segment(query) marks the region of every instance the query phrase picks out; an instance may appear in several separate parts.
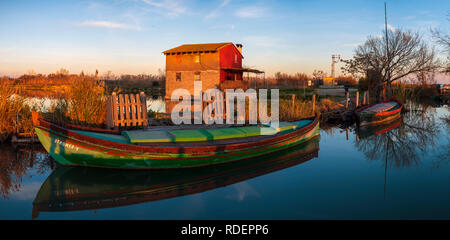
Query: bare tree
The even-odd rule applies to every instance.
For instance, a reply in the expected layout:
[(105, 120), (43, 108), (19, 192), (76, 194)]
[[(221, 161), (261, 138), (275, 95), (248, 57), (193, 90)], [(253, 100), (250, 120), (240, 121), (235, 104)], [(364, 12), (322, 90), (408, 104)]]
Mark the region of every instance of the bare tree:
[(393, 82), (412, 74), (416, 74), (421, 72), (426, 73), (435, 72), (439, 67), (439, 63), (435, 55), (434, 49), (430, 48), (426, 43), (422, 41), (421, 36), (417, 33), (413, 33), (409, 31), (396, 30), (394, 31), (388, 31), (387, 38), (388, 44), (386, 44), (386, 38), (380, 37), (369, 37), (364, 44), (358, 47), (355, 51), (353, 58), (349, 60), (343, 60), (345, 63), (344, 71), (353, 74), (364, 74), (371, 75), (370, 79), (376, 82), (371, 86), (374, 86), (375, 93), (378, 101), (385, 97), (385, 90)]
[[(437, 44), (441, 45), (444, 49), (444, 50), (447, 54), (447, 63), (444, 69), (444, 71), (446, 74), (450, 74), (450, 35), (441, 31), (441, 30), (436, 29), (432, 29), (431, 32), (434, 39), (436, 40)], [(450, 11), (447, 15), (447, 20), (450, 21)]]
[(325, 77), (326, 77), (327, 73), (323, 72), (325, 71), (319, 70), (314, 70), (313, 74), (311, 75), (313, 75), (313, 79), (315, 80), (322, 79)]
[(65, 76), (69, 75), (69, 71), (67, 69), (61, 68), (60, 70), (56, 71), (56, 73), (54, 74), (58, 75)]

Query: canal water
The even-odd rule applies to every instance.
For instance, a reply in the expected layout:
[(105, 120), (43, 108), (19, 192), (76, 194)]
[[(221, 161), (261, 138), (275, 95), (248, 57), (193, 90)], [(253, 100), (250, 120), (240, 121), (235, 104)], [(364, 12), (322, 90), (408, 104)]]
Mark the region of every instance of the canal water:
[(1, 145), (0, 150), (0, 219), (450, 219), (450, 112), (448, 106), (429, 107), (409, 105), (410, 110), (404, 114), (401, 120), (373, 128), (358, 129), (353, 126), (346, 128), (331, 128), (323, 126), (319, 137), (305, 144), (286, 151), (238, 163), (198, 169), (162, 171), (124, 171), (82, 168), (58, 167), (40, 146), (19, 146)]

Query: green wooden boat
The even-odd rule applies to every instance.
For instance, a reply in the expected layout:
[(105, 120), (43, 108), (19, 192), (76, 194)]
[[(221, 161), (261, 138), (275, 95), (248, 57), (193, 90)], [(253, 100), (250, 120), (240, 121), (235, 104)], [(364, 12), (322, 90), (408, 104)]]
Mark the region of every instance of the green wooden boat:
[(257, 126), (198, 129), (172, 130), (144, 130), (115, 132), (99, 130), (77, 130), (72, 127), (61, 126), (33, 116), (36, 133), (41, 143), (51, 156), (60, 164), (66, 166), (79, 166), (128, 169), (155, 169), (180, 168), (206, 166), (231, 162), (260, 156), (282, 150), (309, 140), (319, 134), (319, 122), (317, 117), (309, 118), (294, 122), (281, 122), (279, 128), (275, 129), (268, 126)]
[(67, 167), (57, 167), (42, 185), (33, 202), (33, 218), (39, 217), (40, 212), (52, 212), (86, 210), (118, 207), (123, 206), (161, 200), (198, 193), (233, 184), (270, 173), (298, 165), (318, 156), (319, 144), (320, 137), (316, 137), (308, 141), (274, 153), (255, 158), (248, 159), (227, 164), (222, 164), (201, 168), (175, 169), (155, 171), (132, 170), (126, 171), (114, 169)]

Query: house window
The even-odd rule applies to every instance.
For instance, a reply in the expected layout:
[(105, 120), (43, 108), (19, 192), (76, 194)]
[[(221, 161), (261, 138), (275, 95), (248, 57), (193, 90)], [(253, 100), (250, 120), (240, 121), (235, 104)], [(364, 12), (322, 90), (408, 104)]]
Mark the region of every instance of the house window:
[(239, 63), (238, 62), (237, 54), (235, 54), (235, 64)]
[(200, 74), (200, 72), (196, 72), (194, 76), (194, 80), (197, 81), (201, 81)]
[(177, 73), (176, 74), (176, 81), (181, 81), (181, 73), (179, 72)]
[(200, 54), (196, 55), (195, 54), (194, 59), (195, 63), (200, 63)]

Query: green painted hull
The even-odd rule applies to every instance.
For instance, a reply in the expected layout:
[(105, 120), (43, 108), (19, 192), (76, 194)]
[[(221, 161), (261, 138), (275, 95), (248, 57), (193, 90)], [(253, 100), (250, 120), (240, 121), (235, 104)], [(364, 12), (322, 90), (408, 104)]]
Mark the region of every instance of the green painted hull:
[(171, 147), (161, 148), (136, 149), (136, 145), (121, 145), (126, 147), (118, 147), (114, 144), (99, 140), (100, 144), (91, 139), (87, 140), (72, 133), (68, 130), (57, 128), (39, 126), (35, 128), (36, 133), (40, 141), (49, 154), (61, 165), (70, 166), (80, 166), (110, 168), (133, 169), (155, 169), (178, 168), (194, 167), (205, 166), (224, 163), (261, 156), (267, 154), (282, 150), (309, 140), (319, 134), (319, 125), (317, 119), (312, 127), (298, 135), (294, 134), (286, 134), (286, 138), (262, 145), (242, 148), (238, 148), (231, 150), (220, 150), (218, 146), (216, 151), (198, 153), (185, 151), (185, 148)]

